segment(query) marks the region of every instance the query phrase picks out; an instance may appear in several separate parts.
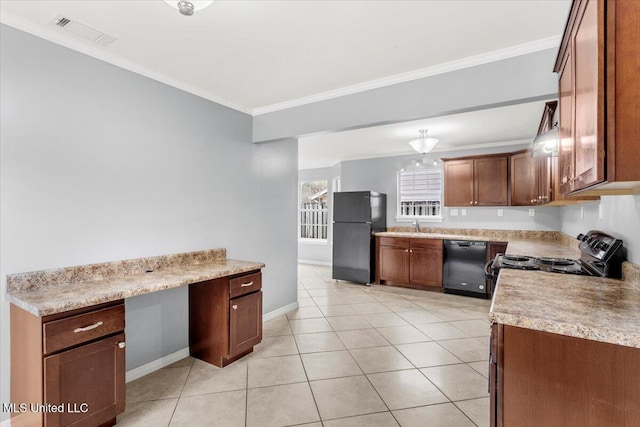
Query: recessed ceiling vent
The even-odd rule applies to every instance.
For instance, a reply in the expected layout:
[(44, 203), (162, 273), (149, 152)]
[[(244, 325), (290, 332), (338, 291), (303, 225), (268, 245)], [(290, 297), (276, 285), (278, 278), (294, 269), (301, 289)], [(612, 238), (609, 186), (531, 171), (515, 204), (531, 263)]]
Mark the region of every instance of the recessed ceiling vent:
[(54, 25), (63, 30), (76, 36), (92, 42), (104, 47), (105, 47), (117, 40), (118, 39), (114, 37), (84, 24), (66, 17), (58, 16), (51, 21)]

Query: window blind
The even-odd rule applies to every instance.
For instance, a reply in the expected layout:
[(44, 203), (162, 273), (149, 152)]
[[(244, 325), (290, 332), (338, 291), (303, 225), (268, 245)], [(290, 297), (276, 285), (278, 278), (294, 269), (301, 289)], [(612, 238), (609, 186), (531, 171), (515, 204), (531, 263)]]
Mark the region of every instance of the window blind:
[(400, 202), (439, 202), (441, 198), (442, 186), (441, 171), (437, 168), (431, 168), (417, 171), (404, 171), (400, 172)]

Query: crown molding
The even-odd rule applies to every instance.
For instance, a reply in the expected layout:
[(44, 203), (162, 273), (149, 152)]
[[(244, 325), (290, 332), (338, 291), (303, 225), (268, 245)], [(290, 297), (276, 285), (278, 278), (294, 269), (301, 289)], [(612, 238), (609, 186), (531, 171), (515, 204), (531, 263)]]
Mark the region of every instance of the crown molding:
[(33, 35), (116, 66), (181, 90), (229, 108), (251, 115), (251, 109), (225, 99), (173, 78), (157, 72), (120, 57), (103, 48), (96, 46), (92, 46), (83, 41), (75, 39), (56, 30), (24, 19), (4, 11), (0, 15), (0, 22)]
[(252, 115), (255, 116), (326, 100), (410, 81), (484, 64), (553, 48), (558, 48), (561, 40), (561, 34), (546, 38), (465, 58), (413, 71), (399, 74), (316, 94), (267, 106), (252, 109)]

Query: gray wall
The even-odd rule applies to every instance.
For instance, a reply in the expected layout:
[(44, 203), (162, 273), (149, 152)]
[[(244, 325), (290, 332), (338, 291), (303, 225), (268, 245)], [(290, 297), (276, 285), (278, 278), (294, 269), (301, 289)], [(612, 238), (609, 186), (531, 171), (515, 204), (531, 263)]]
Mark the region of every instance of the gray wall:
[[(295, 230), (297, 197), (297, 140), (286, 140), (269, 144), (251, 143), (251, 117), (43, 40), (3, 25), (0, 30), (1, 192), (0, 387), (0, 401), (9, 402), (9, 339), (8, 304), (5, 298), (6, 274), (211, 248), (226, 247), (230, 258), (264, 261), (264, 312), (269, 312), (296, 301), (297, 247)], [(127, 299), (127, 370), (187, 346), (186, 288)]]
[[(636, 264), (640, 264), (640, 195), (631, 195), (627, 196), (602, 196), (600, 201), (591, 202), (562, 208), (562, 221), (561, 230), (568, 235), (575, 236), (579, 233), (594, 229), (608, 233), (622, 239), (627, 250), (627, 259)], [(603, 218), (598, 215), (601, 209)]]
[(549, 49), (537, 52), (398, 84), (265, 114), (254, 116), (253, 141), (265, 141), (286, 137), (296, 137), (321, 132), (336, 131), (385, 123), (412, 120), (484, 108), (553, 98), (557, 96), (557, 77), (552, 71), (558, 49)]

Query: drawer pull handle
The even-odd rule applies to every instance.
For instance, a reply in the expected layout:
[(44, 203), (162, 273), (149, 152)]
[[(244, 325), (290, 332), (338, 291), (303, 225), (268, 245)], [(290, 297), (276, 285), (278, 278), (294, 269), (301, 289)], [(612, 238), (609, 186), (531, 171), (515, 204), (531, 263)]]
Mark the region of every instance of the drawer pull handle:
[(252, 280), (251, 282), (241, 284), (241, 287), (248, 287), (253, 285), (254, 284)]
[(233, 305), (232, 308), (235, 310), (237, 310), (238, 306), (237, 305)]
[(119, 348), (121, 349), (125, 348), (126, 345), (125, 342), (119, 342), (118, 345)]
[(101, 321), (99, 321), (94, 324), (84, 327), (80, 327), (75, 329), (74, 332), (75, 333), (88, 331), (96, 328), (102, 325), (104, 323)]

